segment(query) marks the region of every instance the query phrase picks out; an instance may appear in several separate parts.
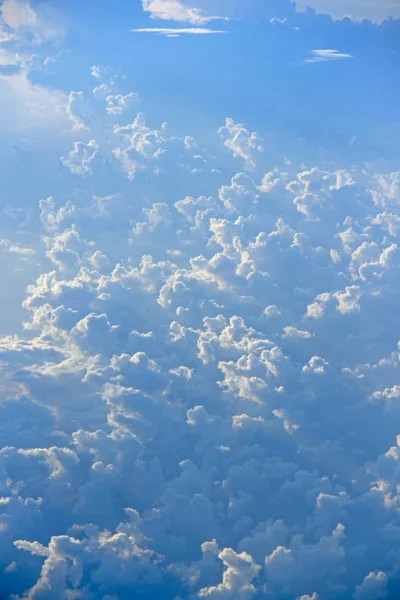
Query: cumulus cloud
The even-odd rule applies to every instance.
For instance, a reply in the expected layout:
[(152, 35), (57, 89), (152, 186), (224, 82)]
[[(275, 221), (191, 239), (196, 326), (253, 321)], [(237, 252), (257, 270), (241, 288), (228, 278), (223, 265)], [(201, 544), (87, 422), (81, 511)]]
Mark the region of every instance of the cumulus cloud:
[(150, 13), (151, 18), (183, 22), (188, 22), (194, 25), (203, 25), (215, 20), (219, 20), (223, 17), (209, 15), (208, 13), (202, 10), (188, 6), (185, 1), (175, 0), (142, 0), (143, 10)]
[(342, 19), (346, 17), (359, 21), (366, 19), (379, 23), (389, 18), (400, 19), (400, 7), (397, 2), (393, 2), (389, 0), (385, 0), (378, 2), (371, 0), (299, 0), (295, 3), (300, 10), (304, 10), (308, 7), (313, 9), (318, 13), (327, 14), (331, 16), (335, 19)]
[(227, 118), (224, 126), (219, 129), (218, 132), (219, 136), (224, 140), (224, 144), (233, 154), (234, 158), (242, 158), (245, 162), (245, 166), (251, 169), (255, 167), (255, 157), (258, 152), (262, 152), (263, 149), (260, 137), (256, 132), (249, 132), (243, 124), (239, 123), (235, 123), (233, 119)]
[(61, 160), (62, 164), (70, 170), (72, 174), (81, 175), (91, 173), (93, 164), (100, 158), (99, 148), (94, 139), (85, 144), (84, 142), (74, 142), (74, 148), (69, 152), (67, 157), (62, 157)]
[(114, 143), (115, 145), (112, 151), (112, 156), (119, 164), (122, 170), (129, 179), (133, 179), (137, 173), (151, 169), (156, 174), (161, 173), (163, 161), (168, 160), (170, 149), (175, 151), (178, 149), (182, 151), (185, 147), (185, 143), (184, 139), (170, 134), (167, 122), (162, 123), (159, 129), (153, 129), (147, 124), (144, 112), (139, 112), (131, 123), (124, 125), (116, 125), (113, 127)]
[(360, 585), (356, 587), (356, 590), (353, 596), (354, 600), (361, 600), (385, 598), (387, 595), (387, 581), (388, 579), (386, 574), (382, 572), (372, 572), (366, 576), (363, 581)]
[(106, 98), (107, 105), (106, 110), (109, 114), (115, 115), (119, 115), (123, 113), (128, 107), (134, 103), (138, 102), (139, 98), (137, 94), (133, 92), (125, 95), (120, 94), (114, 95), (108, 95)]
[[(271, 165), (264, 156), (260, 134), (228, 117), (207, 145), (141, 113), (123, 120), (130, 94), (116, 89), (116, 73), (94, 66), (93, 78), (112, 89), (91, 99), (104, 128), (91, 140), (84, 140), (82, 96), (71, 95), (70, 120), (77, 125), (68, 135), (80, 137), (65, 144), (58, 176), (71, 194), (56, 186), (54, 197), (41, 198), (33, 208), (34, 226), (22, 244), (17, 225), (0, 243), (1, 256), (17, 254), (36, 261), (39, 271), (25, 291), (22, 332), (0, 338), (0, 383), (1, 591), (8, 597), (115, 599), (166, 597), (171, 600), (285, 598), (300, 600), (393, 598), (399, 584), (398, 519), (400, 473), (399, 400), (399, 323), (398, 172), (380, 173), (365, 165), (349, 169), (290, 163)], [(197, 164), (220, 174), (193, 184), (190, 169)], [(11, 222), (19, 224), (19, 212), (7, 210)]]
[(85, 119), (85, 100), (83, 92), (79, 92), (71, 91), (68, 97), (66, 108), (66, 112), (69, 119), (72, 123), (72, 128), (75, 130), (81, 130), (86, 128)]

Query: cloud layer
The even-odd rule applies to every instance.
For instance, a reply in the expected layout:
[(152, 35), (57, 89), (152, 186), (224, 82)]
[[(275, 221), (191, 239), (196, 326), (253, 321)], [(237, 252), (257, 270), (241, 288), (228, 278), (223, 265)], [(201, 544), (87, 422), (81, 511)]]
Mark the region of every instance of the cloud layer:
[[(255, 2), (265, 19), (260, 23), (236, 21), (231, 35), (207, 37), (224, 31), (209, 23), (226, 16), (221, 3), (143, 0), (144, 16), (123, 23), (128, 54), (129, 79), (116, 58), (113, 68), (91, 63), (94, 41), (72, 57), (44, 56), (57, 36), (46, 5), (7, 0), (2, 5), (0, 75), (3, 105), (0, 152), (3, 167), (0, 230), (0, 329), (10, 333), (0, 335), (0, 598), (25, 600), (397, 600), (400, 588), (400, 453), (399, 412), (400, 340), (399, 293), (400, 173), (395, 161), (350, 161), (336, 149), (362, 144), (350, 127), (342, 144), (335, 143), (336, 126), (344, 114), (367, 109), (351, 97), (360, 80), (351, 85), (352, 66), (367, 56), (335, 27), (379, 35), (383, 28), (299, 15), (292, 4)], [(303, 100), (314, 96), (326, 119), (332, 148), (326, 161), (314, 130), (319, 123)], [(73, 61), (63, 71), (63, 91), (57, 91), (56, 60)], [(289, 108), (301, 103), (306, 115), (301, 131)], [(281, 108), (285, 123), (273, 137), (274, 104)], [(107, 35), (119, 30), (114, 21), (99, 33), (102, 57)], [(301, 137), (308, 125), (315, 148), (311, 153)], [(325, 23), (327, 31), (309, 34), (311, 22)], [(138, 34), (188, 37), (177, 42)], [(267, 82), (269, 99), (256, 84), (263, 76)], [(358, 125), (374, 121), (376, 106)], [(231, 117), (224, 103), (236, 94)], [(334, 88), (345, 81), (345, 94), (336, 96)], [(143, 73), (152, 64), (154, 70), (146, 83)], [(261, 118), (253, 99), (260, 94)], [(239, 8), (231, 2), (229, 17)]]
[[(398, 398), (399, 357), (397, 304), (400, 256), (396, 240), (399, 228), (398, 174), (284, 165), (262, 174), (264, 152), (260, 136), (230, 118), (218, 131), (222, 154), (213, 157), (192, 138), (175, 136), (166, 124), (153, 128), (141, 113), (129, 124), (114, 124), (106, 141), (76, 142), (62, 162), (66, 175), (82, 180), (74, 202), (42, 198), (37, 209), (41, 224), (37, 231), (46, 260), (35, 284), (29, 287), (24, 304), (28, 313), (24, 337), (4, 337), (0, 344), (2, 383), (0, 468), (2, 473), (1, 588), (17, 598), (122, 598), (162, 596), (169, 599), (231, 598), (368, 599), (395, 597), (398, 581)], [(168, 180), (217, 176), (213, 196), (178, 196), (174, 191), (151, 203), (144, 192), (133, 204), (122, 196), (90, 196), (90, 187), (105, 169), (133, 182), (147, 173), (161, 181), (168, 169)], [(221, 160), (229, 161), (234, 175), (227, 180), (218, 173)], [(102, 109), (104, 118), (121, 118), (107, 100)], [(113, 76), (95, 67), (93, 75), (110, 83)]]

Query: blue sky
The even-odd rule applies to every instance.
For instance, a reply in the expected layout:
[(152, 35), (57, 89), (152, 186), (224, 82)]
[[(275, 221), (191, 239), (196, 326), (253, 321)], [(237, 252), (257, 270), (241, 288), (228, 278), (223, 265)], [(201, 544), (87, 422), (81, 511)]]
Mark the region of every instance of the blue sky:
[(245, 0), (51, 0), (0, 0), (0, 598), (19, 600), (397, 600), (400, 587), (399, 523), (400, 449), (399, 419), (400, 119), (399, 109), (400, 5), (393, 0)]

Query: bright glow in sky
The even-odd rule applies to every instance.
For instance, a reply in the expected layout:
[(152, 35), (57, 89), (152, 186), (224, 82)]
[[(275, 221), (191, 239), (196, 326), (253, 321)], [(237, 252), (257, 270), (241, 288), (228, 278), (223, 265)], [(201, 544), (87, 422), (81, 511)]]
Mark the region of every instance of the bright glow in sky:
[(398, 600), (400, 587), (400, 318), (398, 309), (400, 289), (400, 10), (398, 2), (363, 0), (87, 0), (0, 0), (0, 499), (0, 598), (21, 600)]

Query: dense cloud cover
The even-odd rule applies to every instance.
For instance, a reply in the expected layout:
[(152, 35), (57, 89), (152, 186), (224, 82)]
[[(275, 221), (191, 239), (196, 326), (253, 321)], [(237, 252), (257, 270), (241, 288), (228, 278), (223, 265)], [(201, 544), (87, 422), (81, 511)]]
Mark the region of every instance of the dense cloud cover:
[[(31, 205), (1, 203), (2, 219), (9, 236), (0, 239), (0, 259), (17, 266), (31, 282), (24, 293), (20, 330), (0, 338), (0, 597), (15, 600), (262, 600), (395, 600), (400, 595), (400, 317), (398, 309), (400, 286), (400, 172), (376, 164), (344, 165), (341, 159), (312, 165), (289, 153), (271, 162), (272, 148), (253, 127), (229, 116), (200, 140), (164, 122), (145, 117), (146, 105), (116, 70), (94, 64), (89, 75), (92, 91), (51, 92), (69, 137), (56, 157), (57, 170), (53, 195), (31, 198)], [(56, 34), (49, 24), (43, 30), (35, 12), (16, 13), (17, 0), (3, 2), (4, 31), (10, 35), (21, 29), (46, 42)], [(182, 15), (180, 1), (145, 0), (143, 8), (162, 20), (167, 7), (180, 20), (199, 25), (221, 18), (188, 5)], [(15, 146), (16, 161), (30, 161), (29, 152)]]
[[(260, 178), (254, 172), (262, 147), (259, 136), (229, 118), (219, 131), (222, 151), (240, 171), (208, 197), (176, 197), (172, 192), (154, 204), (137, 195), (133, 206), (122, 197), (89, 198), (84, 190), (78, 200), (62, 203), (53, 198), (40, 199), (41, 238), (48, 266), (29, 288), (24, 304), (29, 313), (24, 336), (1, 339), (2, 413), (0, 462), (2, 475), (1, 582), (3, 594), (16, 593), (16, 598), (233, 598), (353, 598), (357, 600), (395, 597), (400, 564), (396, 548), (400, 533), (398, 513), (399, 458), (398, 417), (399, 388), (398, 305), (400, 252), (396, 242), (399, 226), (398, 173), (378, 174), (355, 169), (325, 171), (286, 163)], [(196, 177), (192, 164), (201, 163), (200, 174), (217, 170), (201, 157), (194, 139), (173, 137), (166, 125), (152, 130), (140, 113), (130, 125), (115, 125), (111, 133), (120, 143), (110, 154), (94, 141), (76, 143), (62, 165), (89, 188), (101, 156), (104, 168), (119, 169), (128, 180), (147, 170), (161, 174), (166, 160), (169, 176)]]

